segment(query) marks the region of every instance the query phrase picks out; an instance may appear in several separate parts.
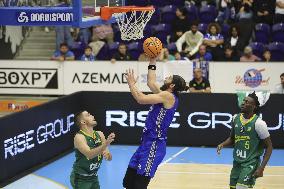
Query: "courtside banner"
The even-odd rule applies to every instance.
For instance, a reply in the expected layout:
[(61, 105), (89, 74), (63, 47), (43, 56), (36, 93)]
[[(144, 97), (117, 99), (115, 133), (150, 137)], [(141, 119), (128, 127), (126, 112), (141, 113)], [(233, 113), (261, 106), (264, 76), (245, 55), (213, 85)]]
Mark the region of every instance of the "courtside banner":
[[(64, 62), (64, 94), (70, 94), (77, 91), (111, 91), (128, 92), (129, 90), (124, 74), (129, 68), (134, 70), (136, 76), (138, 76), (138, 80), (137, 85), (141, 91), (148, 92), (149, 90), (147, 84), (148, 62), (139, 62), (135, 61), (131, 62), (124, 62), (118, 61), (114, 64), (108, 61), (101, 61), (89, 62), (75, 61), (73, 62)], [(157, 68), (156, 73), (157, 83), (161, 85), (163, 84), (165, 78), (173, 74), (177, 74), (183, 76), (188, 83), (192, 78), (192, 63), (185, 61), (174, 62), (168, 61), (170, 62), (157, 62)]]
[(283, 67), (283, 63), (261, 63), (257, 62), (251, 63), (242, 63), (244, 62), (231, 63), (225, 62), (221, 63), (213, 62), (209, 64), (209, 70), (210, 70), (209, 74), (212, 91), (216, 93), (234, 93), (240, 91), (273, 91), (276, 84), (280, 83), (280, 76), (284, 71)]
[(127, 69), (132, 68), (137, 75), (138, 64), (135, 62), (117, 62), (113, 64), (109, 61), (97, 61), (91, 62), (76, 61), (72, 62), (64, 62), (64, 94), (70, 94), (77, 91), (129, 91), (129, 87), (128, 87), (126, 79), (124, 75)]
[(59, 95), (63, 94), (63, 71), (61, 63), (52, 61), (0, 61), (0, 94), (32, 94)]
[(16, 113), (0, 118), (0, 167), (0, 187), (8, 183), (10, 179), (16, 176), (22, 176), (22, 173), (27, 173), (30, 169), (34, 168), (42, 163), (51, 159), (73, 148), (73, 138), (77, 128), (74, 122), (74, 114), (81, 109), (80, 98), (81, 100), (79, 92), (71, 95), (64, 97), (58, 99), (39, 106), (34, 107), (25, 111)]
[[(168, 133), (168, 144), (178, 146), (182, 145), (189, 146), (215, 146), (227, 138), (229, 135), (231, 127), (231, 122), (233, 115), (239, 112), (237, 94), (181, 94), (180, 99), (179, 106), (176, 112)], [(116, 132), (116, 143), (123, 144), (139, 144), (141, 136), (150, 105), (139, 105), (133, 98), (130, 93), (118, 92), (114, 93), (108, 92), (85, 92), (82, 99), (84, 99), (86, 109), (94, 114), (98, 123), (98, 129), (104, 131), (106, 136), (111, 132)], [(284, 148), (284, 100), (283, 95), (272, 94), (267, 102), (261, 109), (261, 115), (264, 121), (266, 121), (271, 135), (274, 147)]]

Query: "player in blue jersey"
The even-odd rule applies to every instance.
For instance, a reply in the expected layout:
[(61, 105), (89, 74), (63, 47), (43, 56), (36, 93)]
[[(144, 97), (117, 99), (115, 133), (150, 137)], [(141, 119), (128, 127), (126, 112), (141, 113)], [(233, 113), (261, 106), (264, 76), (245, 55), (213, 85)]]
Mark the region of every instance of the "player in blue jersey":
[(182, 91), (188, 91), (185, 80), (181, 76), (173, 75), (166, 78), (162, 87), (159, 87), (156, 82), (156, 76), (155, 72), (156, 68), (156, 59), (151, 59), (148, 67), (147, 84), (150, 89), (154, 94), (144, 95), (135, 85), (138, 79), (134, 77), (134, 70), (128, 70), (126, 74), (127, 81), (132, 95), (139, 104), (152, 104), (147, 117), (141, 140), (141, 144), (132, 157), (128, 166), (123, 182), (123, 186), (127, 189), (146, 189), (150, 181), (154, 176), (158, 166), (162, 161), (166, 153), (166, 149), (167, 131), (172, 121), (178, 105), (178, 93)]

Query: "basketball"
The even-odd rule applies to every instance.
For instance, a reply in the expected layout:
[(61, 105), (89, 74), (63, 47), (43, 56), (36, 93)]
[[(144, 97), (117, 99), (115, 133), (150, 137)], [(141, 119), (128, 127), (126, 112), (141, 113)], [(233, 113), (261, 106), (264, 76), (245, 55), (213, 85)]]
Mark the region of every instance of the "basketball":
[(151, 58), (155, 58), (156, 57), (160, 54), (163, 47), (162, 43), (158, 38), (154, 37), (150, 37), (146, 39), (143, 44), (143, 49), (146, 55)]

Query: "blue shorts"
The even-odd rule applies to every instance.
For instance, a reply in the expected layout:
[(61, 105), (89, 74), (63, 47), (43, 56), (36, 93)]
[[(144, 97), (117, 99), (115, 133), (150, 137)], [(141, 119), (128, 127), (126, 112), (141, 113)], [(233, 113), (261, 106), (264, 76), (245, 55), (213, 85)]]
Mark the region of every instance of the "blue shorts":
[(166, 140), (162, 139), (153, 139), (143, 138), (142, 143), (133, 155), (131, 159), (130, 160), (129, 167), (133, 168), (137, 170), (137, 174), (145, 176), (154, 177), (156, 171), (159, 165), (162, 161), (166, 154)]

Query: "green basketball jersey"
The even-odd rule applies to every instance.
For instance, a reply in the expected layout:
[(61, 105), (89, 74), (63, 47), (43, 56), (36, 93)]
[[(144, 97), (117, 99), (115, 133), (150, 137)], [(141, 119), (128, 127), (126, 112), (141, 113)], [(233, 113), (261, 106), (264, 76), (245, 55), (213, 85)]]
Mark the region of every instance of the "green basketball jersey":
[[(102, 155), (99, 155), (95, 157), (92, 159), (87, 159), (87, 157), (81, 153), (78, 149), (75, 149), (75, 157), (76, 159), (73, 165), (73, 172), (82, 176), (97, 176), (97, 172), (100, 167), (102, 160)], [(87, 142), (87, 144), (90, 148), (91, 149), (95, 148), (101, 145), (102, 143), (100, 136), (96, 131), (93, 132), (93, 136), (91, 136), (80, 130), (79, 133), (84, 135)]]
[(263, 144), (257, 133), (255, 129), (255, 125), (256, 121), (258, 118), (258, 116), (254, 114), (247, 122), (244, 122), (244, 119), (242, 114), (238, 114), (235, 118), (233, 124), (234, 122), (234, 137), (235, 141), (233, 154), (234, 160), (240, 163), (247, 162), (256, 158), (259, 158), (263, 153), (264, 149)]

